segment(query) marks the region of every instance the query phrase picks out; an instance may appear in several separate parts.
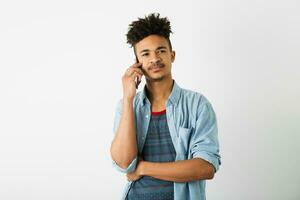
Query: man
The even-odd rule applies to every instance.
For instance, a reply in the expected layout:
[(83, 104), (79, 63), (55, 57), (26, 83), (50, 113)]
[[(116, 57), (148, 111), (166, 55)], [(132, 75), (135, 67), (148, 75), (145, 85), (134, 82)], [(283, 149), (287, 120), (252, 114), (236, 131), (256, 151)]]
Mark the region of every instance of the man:
[[(161, 18), (159, 14), (151, 14), (131, 23), (127, 35), (127, 42), (133, 47), (137, 62), (128, 68), (122, 77), (123, 91), (123, 97), (118, 104), (115, 115), (114, 130), (115, 135), (111, 145), (111, 156), (113, 160), (113, 164), (118, 170), (127, 174), (128, 181), (122, 199), (133, 200), (137, 199), (142, 200), (205, 200), (205, 179), (212, 179), (220, 164), (220, 160), (216, 116), (210, 103), (202, 94), (180, 88), (172, 77), (171, 69), (175, 56), (169, 37), (171, 30), (170, 23), (167, 18)], [(136, 89), (143, 75), (146, 79), (146, 84), (143, 91), (136, 93)]]

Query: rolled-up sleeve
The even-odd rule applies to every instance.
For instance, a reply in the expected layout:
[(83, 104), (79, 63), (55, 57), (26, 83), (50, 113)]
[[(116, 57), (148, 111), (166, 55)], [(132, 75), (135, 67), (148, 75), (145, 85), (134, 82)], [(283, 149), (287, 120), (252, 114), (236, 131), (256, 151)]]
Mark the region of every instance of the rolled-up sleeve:
[[(115, 113), (114, 121), (113, 126), (113, 133), (115, 134), (119, 125), (120, 119), (121, 119), (122, 109), (122, 98), (117, 104), (116, 110)], [(136, 158), (132, 160), (132, 161), (126, 169), (122, 168), (112, 159), (112, 165), (119, 171), (125, 173), (129, 173), (134, 171), (136, 167), (137, 161), (137, 156)]]
[(217, 172), (221, 163), (221, 158), (219, 153), (219, 149), (218, 132), (216, 116), (214, 111), (210, 103), (205, 99), (199, 107), (198, 114), (195, 127), (195, 131), (191, 141), (191, 152), (192, 158), (200, 158), (205, 160), (213, 165)]

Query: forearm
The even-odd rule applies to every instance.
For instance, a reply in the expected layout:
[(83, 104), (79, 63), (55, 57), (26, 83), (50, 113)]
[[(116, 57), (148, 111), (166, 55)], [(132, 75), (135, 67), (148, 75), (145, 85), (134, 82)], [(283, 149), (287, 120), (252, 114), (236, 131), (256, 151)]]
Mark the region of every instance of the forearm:
[(212, 179), (214, 175), (214, 169), (211, 164), (210, 164), (204, 160), (200, 159), (189, 159), (191, 160), (186, 160), (171, 162), (166, 162), (162, 163), (142, 161), (139, 174), (145, 176), (150, 176), (155, 178), (168, 181), (179, 182), (186, 182), (198, 180), (208, 179)]
[(123, 110), (119, 125), (111, 146), (111, 154), (112, 158), (119, 166), (123, 168), (127, 168), (127, 167), (136, 156), (137, 154), (136, 130), (135, 123), (135, 117), (133, 107), (133, 100), (131, 99), (123, 99)]

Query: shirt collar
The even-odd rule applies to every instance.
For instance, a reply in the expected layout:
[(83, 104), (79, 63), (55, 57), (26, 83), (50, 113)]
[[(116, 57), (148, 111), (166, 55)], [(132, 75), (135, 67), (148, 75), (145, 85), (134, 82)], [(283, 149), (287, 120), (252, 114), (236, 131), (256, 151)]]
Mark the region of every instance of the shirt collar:
[[(181, 89), (178, 85), (175, 80), (173, 80), (173, 84), (172, 91), (167, 101), (167, 107), (170, 103), (173, 104), (175, 106), (177, 105), (180, 97), (181, 91)], [(142, 105), (144, 105), (146, 101), (150, 103), (150, 102), (147, 97), (146, 94), (146, 85), (145, 85), (143, 90), (140, 96), (140, 99), (142, 103)]]

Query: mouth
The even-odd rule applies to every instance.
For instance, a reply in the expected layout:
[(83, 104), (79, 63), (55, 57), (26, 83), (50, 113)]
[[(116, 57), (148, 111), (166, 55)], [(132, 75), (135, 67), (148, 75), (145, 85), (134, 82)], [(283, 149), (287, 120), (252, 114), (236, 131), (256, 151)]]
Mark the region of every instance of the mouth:
[(157, 67), (156, 68), (152, 68), (151, 71), (153, 72), (157, 72), (161, 70), (161, 68)]
[(159, 65), (155, 65), (150, 67), (150, 71), (154, 72), (158, 72), (159, 71), (164, 67), (164, 64), (157, 64)]

